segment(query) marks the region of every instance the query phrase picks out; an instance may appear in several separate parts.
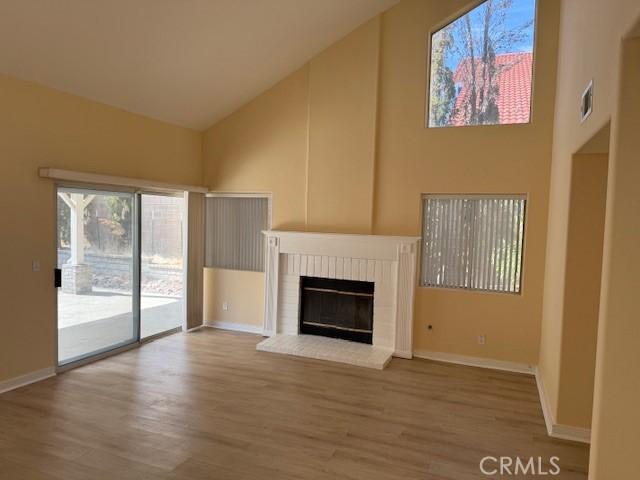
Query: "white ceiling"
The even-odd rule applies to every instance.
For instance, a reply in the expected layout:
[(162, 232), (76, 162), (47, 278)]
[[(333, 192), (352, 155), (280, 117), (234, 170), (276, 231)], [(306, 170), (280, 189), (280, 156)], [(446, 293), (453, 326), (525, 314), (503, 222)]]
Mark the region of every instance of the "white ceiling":
[(204, 129), (250, 100), (302, 65), (313, 56), (367, 20), (394, 4), (398, 0), (0, 0), (0, 72), (31, 81), (175, 124), (200, 130)]

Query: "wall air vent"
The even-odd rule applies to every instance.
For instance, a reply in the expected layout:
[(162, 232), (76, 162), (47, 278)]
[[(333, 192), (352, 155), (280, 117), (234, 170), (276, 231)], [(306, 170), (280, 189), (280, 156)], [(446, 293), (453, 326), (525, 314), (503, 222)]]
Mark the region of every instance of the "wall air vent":
[(581, 123), (585, 121), (590, 115), (592, 111), (593, 105), (593, 80), (591, 80), (582, 95), (581, 102), (580, 112), (581, 116)]

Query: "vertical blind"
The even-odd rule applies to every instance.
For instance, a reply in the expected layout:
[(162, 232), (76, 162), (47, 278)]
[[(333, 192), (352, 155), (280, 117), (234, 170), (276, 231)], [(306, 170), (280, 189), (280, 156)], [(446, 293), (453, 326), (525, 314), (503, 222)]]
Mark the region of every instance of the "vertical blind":
[(423, 200), (423, 239), (421, 285), (428, 286), (519, 293), (521, 288), (525, 209), (526, 200), (524, 195), (507, 196), (455, 195), (438, 196), (426, 195)]
[(269, 208), (267, 198), (243, 197), (208, 197), (206, 203), (206, 222), (205, 265), (208, 267), (252, 271), (264, 271), (264, 237), (261, 231), (269, 228), (268, 221)]

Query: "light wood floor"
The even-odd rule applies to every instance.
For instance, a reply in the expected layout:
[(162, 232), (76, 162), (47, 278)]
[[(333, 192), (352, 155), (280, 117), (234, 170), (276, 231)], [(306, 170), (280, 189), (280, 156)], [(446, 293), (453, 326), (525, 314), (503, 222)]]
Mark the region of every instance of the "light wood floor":
[(493, 478), (481, 475), (477, 464), (483, 456), (560, 457), (562, 475), (545, 478), (584, 479), (588, 461), (587, 446), (548, 438), (533, 377), (421, 360), (394, 359), (386, 370), (380, 371), (254, 351), (259, 336), (206, 329), (194, 333), (173, 335), (119, 355), (0, 396), (0, 479), (126, 480), (131, 479), (346, 479), (367, 480), (386, 479), (457, 480)]

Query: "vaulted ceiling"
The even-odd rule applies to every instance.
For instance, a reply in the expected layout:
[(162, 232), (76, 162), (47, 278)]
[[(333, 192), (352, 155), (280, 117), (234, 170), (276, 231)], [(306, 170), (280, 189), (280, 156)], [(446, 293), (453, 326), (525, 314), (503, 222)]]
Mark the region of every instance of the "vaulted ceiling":
[(396, 0), (23, 0), (1, 0), (0, 5), (0, 72), (175, 124), (200, 130), (206, 128), (262, 92), (362, 23), (394, 4)]

